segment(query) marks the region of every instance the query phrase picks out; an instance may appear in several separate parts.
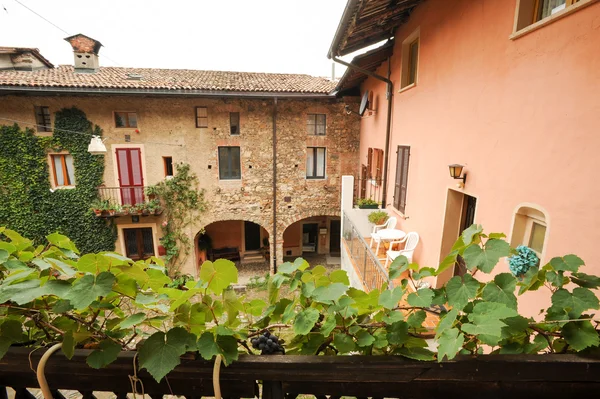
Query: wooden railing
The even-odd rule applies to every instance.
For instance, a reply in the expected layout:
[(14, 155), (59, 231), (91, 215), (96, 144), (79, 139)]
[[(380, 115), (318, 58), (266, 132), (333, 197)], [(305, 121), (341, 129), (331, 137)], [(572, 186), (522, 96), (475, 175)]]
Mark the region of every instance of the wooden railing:
[(362, 236), (356, 226), (348, 215), (344, 212), (343, 216), (344, 220), (343, 224), (344, 226), (343, 238), (350, 253), (351, 258), (359, 273), (365, 287), (367, 291), (380, 288), (386, 283), (393, 289), (393, 282), (389, 280), (388, 273), (384, 268), (371, 248)]
[[(314, 395), (319, 399), (329, 395), (331, 399), (343, 396), (382, 398), (507, 398), (511, 397), (576, 398), (595, 397), (600, 390), (600, 358), (571, 355), (482, 355), (439, 363), (414, 361), (397, 356), (257, 356), (243, 355), (229, 367), (221, 367), (219, 380), (223, 398), (261, 397), (268, 399), (287, 399), (302, 395)], [(47, 362), (45, 374), (55, 398), (62, 399), (60, 390), (78, 390), (85, 399), (92, 399), (95, 391), (113, 392), (121, 399), (133, 391), (129, 376), (133, 376), (136, 364), (133, 352), (122, 352), (114, 363), (103, 369), (92, 369), (84, 362), (90, 350), (77, 350), (70, 361), (60, 352), (53, 354)], [(182, 358), (182, 363), (158, 384), (145, 370), (138, 370), (137, 375), (143, 384), (144, 392), (154, 399), (167, 395), (182, 395), (189, 399), (214, 395), (212, 376), (214, 363), (191, 358)], [(16, 392), (16, 399), (32, 398), (28, 388), (39, 387), (30, 365), (35, 369), (45, 349), (11, 348), (0, 362), (0, 386), (13, 388)], [(7, 398), (6, 390), (1, 389), (0, 398)], [(262, 395), (259, 395), (259, 381), (262, 385)], [(141, 393), (141, 386), (138, 382), (137, 393)]]

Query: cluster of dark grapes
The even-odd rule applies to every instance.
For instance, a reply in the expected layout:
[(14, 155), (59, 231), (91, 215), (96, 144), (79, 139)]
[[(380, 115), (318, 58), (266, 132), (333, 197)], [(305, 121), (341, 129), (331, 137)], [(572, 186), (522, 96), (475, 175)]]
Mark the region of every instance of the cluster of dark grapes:
[(264, 333), (252, 339), (251, 342), (253, 348), (260, 350), (262, 355), (269, 354), (284, 354), (285, 351), (282, 345), (283, 341), (276, 336), (271, 334), (269, 331), (265, 331)]

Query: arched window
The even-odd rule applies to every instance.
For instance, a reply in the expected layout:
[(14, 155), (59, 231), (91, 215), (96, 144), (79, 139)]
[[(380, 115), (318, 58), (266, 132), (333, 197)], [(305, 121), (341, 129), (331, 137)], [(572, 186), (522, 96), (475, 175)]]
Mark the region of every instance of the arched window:
[(514, 219), (513, 228), (511, 238), (511, 246), (516, 247), (520, 245), (524, 245), (529, 247), (535, 251), (541, 259), (545, 246), (548, 220), (544, 211), (529, 205), (527, 206), (520, 206), (517, 210)]

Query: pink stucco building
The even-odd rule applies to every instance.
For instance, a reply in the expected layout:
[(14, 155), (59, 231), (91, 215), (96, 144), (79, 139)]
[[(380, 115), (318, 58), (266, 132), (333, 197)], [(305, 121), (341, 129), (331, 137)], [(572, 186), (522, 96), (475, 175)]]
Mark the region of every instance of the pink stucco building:
[[(464, 228), (474, 222), (483, 225), (486, 232), (504, 232), (512, 246), (527, 245), (538, 251), (542, 265), (553, 257), (573, 253), (586, 260), (586, 273), (600, 273), (600, 200), (600, 187), (597, 183), (600, 141), (600, 6), (597, 0), (437, 0), (398, 2), (382, 8), (379, 0), (350, 0), (331, 47), (329, 57), (343, 56), (385, 39), (391, 40), (388, 44), (354, 58), (351, 63), (367, 70), (349, 69), (336, 88), (342, 93), (362, 94), (369, 90), (370, 107), (361, 119), (360, 162), (366, 166), (370, 152), (380, 148), (386, 155), (383, 165), (387, 188), (384, 203), (387, 210), (399, 219), (398, 228), (419, 233), (421, 239), (413, 260), (424, 266), (437, 266)], [(465, 184), (450, 177), (448, 164), (462, 164), (467, 177)], [(385, 139), (388, 116), (387, 83), (380, 79), (389, 77), (392, 87), (389, 143)], [(540, 309), (535, 300), (526, 302), (525, 311), (533, 313)], [(435, 284), (439, 287), (458, 269), (438, 278)]]

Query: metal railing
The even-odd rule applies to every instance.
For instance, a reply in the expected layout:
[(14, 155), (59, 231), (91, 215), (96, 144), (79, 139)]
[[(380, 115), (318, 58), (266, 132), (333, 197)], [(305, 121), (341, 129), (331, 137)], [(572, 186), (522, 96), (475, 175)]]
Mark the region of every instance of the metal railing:
[(146, 200), (145, 195), (146, 186), (125, 186), (121, 187), (98, 187), (99, 199), (108, 201), (112, 204), (125, 205), (135, 205), (139, 203), (142, 203)]
[(344, 220), (343, 224), (344, 228), (343, 234), (343, 238), (350, 253), (351, 258), (359, 273), (365, 287), (367, 291), (380, 288), (386, 283), (391, 288), (393, 288), (393, 283), (389, 278), (388, 272), (384, 268), (371, 248), (359, 231), (348, 215), (344, 211), (343, 216)]
[(354, 205), (357, 205), (357, 199), (372, 199), (378, 203), (382, 203), (382, 196), (383, 186), (382, 179), (368, 178), (356, 178), (354, 181)]

